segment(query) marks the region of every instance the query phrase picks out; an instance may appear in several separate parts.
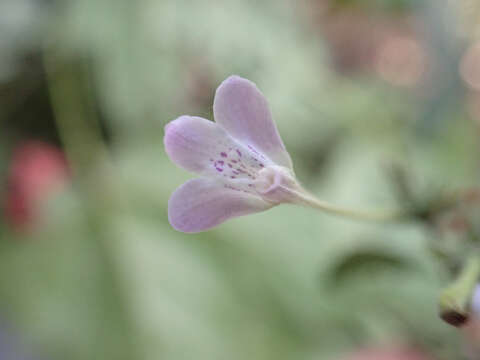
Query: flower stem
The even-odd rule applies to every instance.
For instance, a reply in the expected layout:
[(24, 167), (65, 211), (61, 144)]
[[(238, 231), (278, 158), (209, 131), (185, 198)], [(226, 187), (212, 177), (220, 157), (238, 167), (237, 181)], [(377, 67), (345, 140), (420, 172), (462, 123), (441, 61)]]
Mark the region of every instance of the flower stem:
[(297, 194), (298, 203), (302, 205), (308, 206), (322, 211), (329, 214), (336, 215), (352, 219), (366, 221), (381, 221), (379, 222), (398, 221), (407, 218), (409, 212), (398, 210), (387, 210), (375, 212), (366, 212), (340, 207), (318, 199), (311, 194), (299, 192)]
[(442, 291), (439, 298), (439, 306), (440, 316), (447, 322), (455, 326), (460, 326), (468, 320), (471, 311), (470, 309), (471, 301), (475, 287), (480, 277), (480, 255), (475, 252), (467, 261), (464, 267), (456, 280)]

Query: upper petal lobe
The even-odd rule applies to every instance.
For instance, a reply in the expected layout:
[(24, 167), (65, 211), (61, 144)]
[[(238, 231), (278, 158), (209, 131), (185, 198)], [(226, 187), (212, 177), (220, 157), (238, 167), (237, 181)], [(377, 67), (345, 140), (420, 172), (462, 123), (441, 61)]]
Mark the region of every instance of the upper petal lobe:
[(245, 186), (256, 178), (258, 171), (272, 163), (261, 154), (254, 152), (232, 138), (221, 125), (198, 117), (183, 116), (167, 124), (165, 131), (165, 136), (164, 140), (166, 152), (174, 162), (187, 170), (207, 176), (211, 176), (222, 179), (222, 181), (235, 181), (241, 179), (245, 180)]
[(198, 117), (186, 116), (182, 116), (167, 124), (165, 128), (165, 133), (164, 142), (166, 151), (169, 156), (174, 162), (187, 170), (203, 174), (208, 167), (210, 159), (216, 156), (221, 156), (220, 154), (223, 150), (222, 144), (229, 143), (223, 146), (229, 148), (231, 140), (223, 128), (211, 121)]
[(290, 168), (292, 168), (291, 158), (285, 148), (271, 115), (268, 104), (264, 96), (258, 89), (255, 84), (248, 80), (237, 76), (231, 76), (224, 81), (218, 88), (215, 96), (213, 108), (215, 121), (223, 126), (228, 133), (236, 139), (264, 154), (271, 160), (277, 164)]

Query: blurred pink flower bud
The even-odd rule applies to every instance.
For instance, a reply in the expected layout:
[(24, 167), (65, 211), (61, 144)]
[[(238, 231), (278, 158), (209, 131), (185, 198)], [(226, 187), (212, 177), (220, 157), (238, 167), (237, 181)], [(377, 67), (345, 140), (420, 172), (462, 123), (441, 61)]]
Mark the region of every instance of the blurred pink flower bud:
[(418, 84), (421, 80), (427, 67), (427, 55), (425, 50), (419, 41), (412, 37), (400, 36), (390, 36), (381, 44), (378, 50), (375, 67), (378, 74), (386, 81), (396, 86), (412, 87)]
[(39, 210), (41, 203), (47, 199), (62, 188), (69, 178), (70, 174), (65, 157), (61, 150), (49, 144), (39, 141), (29, 141), (19, 145), (13, 152), (8, 171), (7, 180), (7, 190), (5, 202), (5, 219), (12, 227), (18, 230), (27, 230), (33, 226), (40, 215)]

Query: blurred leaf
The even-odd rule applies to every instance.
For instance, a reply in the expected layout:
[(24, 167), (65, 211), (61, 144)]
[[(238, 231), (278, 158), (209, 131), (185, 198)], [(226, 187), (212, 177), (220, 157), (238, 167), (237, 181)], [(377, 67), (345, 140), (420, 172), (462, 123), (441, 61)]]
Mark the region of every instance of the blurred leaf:
[(367, 281), (375, 281), (376, 276), (384, 272), (406, 271), (411, 269), (414, 264), (405, 257), (399, 256), (398, 254), (390, 253), (384, 250), (371, 248), (372, 249), (359, 249), (349, 255), (344, 256), (332, 265), (327, 276), (329, 285), (333, 287), (344, 286), (346, 282), (363, 277)]

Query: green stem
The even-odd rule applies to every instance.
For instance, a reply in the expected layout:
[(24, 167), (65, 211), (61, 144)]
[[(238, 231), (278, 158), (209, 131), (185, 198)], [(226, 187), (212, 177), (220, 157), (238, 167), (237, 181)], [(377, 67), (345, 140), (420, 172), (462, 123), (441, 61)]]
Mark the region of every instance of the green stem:
[(296, 196), (300, 204), (317, 209), (329, 214), (336, 215), (352, 219), (366, 221), (377, 221), (381, 222), (398, 221), (406, 218), (408, 214), (404, 211), (398, 210), (387, 210), (375, 212), (366, 212), (340, 207), (318, 199), (312, 195), (297, 191)]

